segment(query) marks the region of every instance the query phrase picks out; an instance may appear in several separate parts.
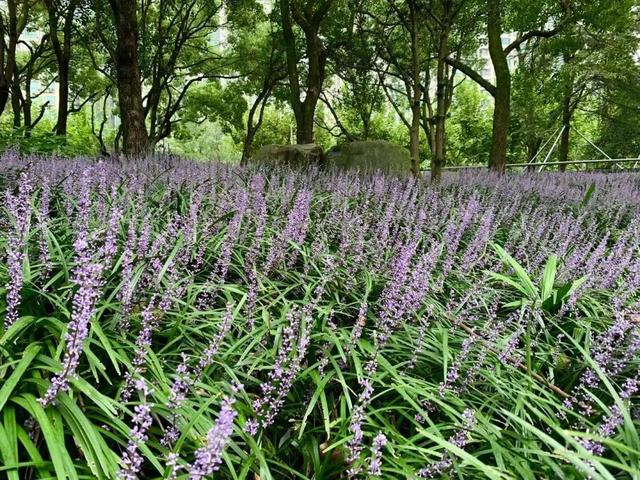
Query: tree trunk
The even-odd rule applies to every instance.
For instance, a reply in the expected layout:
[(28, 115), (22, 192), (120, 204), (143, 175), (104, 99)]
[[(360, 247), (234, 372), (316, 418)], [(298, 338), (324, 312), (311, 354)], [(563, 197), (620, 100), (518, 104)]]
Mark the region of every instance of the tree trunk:
[[(298, 144), (313, 143), (314, 139), (314, 123), (316, 107), (321, 94), (324, 82), (327, 54), (320, 36), (320, 24), (328, 13), (332, 0), (325, 0), (317, 3), (317, 10), (312, 12), (310, 8), (301, 9), (297, 3), (292, 3), (288, 0), (280, 0), (280, 6), (290, 91), (290, 101), (296, 122), (296, 140)], [(292, 22), (292, 17), (302, 29), (305, 37), (305, 47), (308, 64), (308, 72), (306, 76), (305, 97), (303, 102), (300, 97), (301, 89), (298, 71), (299, 61), (296, 48)]]
[(309, 32), (305, 32), (307, 57), (309, 61), (309, 71), (307, 75), (307, 82), (305, 99), (301, 103), (299, 115), (296, 117), (297, 127), (296, 137), (299, 144), (314, 143), (314, 126), (315, 112), (324, 81), (324, 75), (326, 59), (326, 54), (318, 36), (318, 31), (319, 25), (315, 25)]
[(302, 114), (297, 124), (296, 140), (298, 144), (308, 144), (314, 142), (314, 130), (315, 108), (318, 100), (314, 101), (311, 99), (306, 99), (303, 103)]
[[(253, 150), (253, 143), (256, 134), (262, 124), (265, 107), (272, 90), (272, 86), (268, 80), (265, 80), (262, 90), (254, 102), (248, 113), (247, 126), (247, 132), (244, 140), (241, 161), (241, 165), (246, 165), (252, 154)], [(258, 119), (254, 120), (257, 111), (258, 113)]]
[(57, 120), (55, 130), (56, 135), (61, 136), (65, 136), (67, 133), (67, 128), (69, 109), (69, 67), (70, 63), (68, 58), (63, 59), (58, 61), (58, 112)]
[[(77, 4), (77, 0), (72, 0), (68, 3), (66, 12), (64, 12), (64, 17), (52, 0), (45, 0), (44, 2), (47, 9), (50, 37), (54, 53), (56, 57), (58, 73), (58, 109), (55, 130), (56, 135), (62, 136), (66, 135), (69, 112), (69, 80), (70, 74), (71, 40), (74, 14)], [(58, 19), (62, 17), (65, 20), (62, 28), (62, 42), (60, 41), (58, 27)]]
[(5, 60), (7, 56), (7, 51), (6, 44), (4, 40), (5, 31), (3, 22), (0, 22), (0, 116), (3, 112), (9, 97), (9, 83), (6, 76), (7, 70), (5, 66)]
[(420, 147), (420, 136), (421, 102), (422, 95), (421, 86), (421, 74), (419, 26), (415, 2), (409, 2), (411, 37), (411, 53), (412, 59), (411, 68), (412, 96), (410, 100), (410, 104), (412, 115), (411, 124), (409, 130), (410, 143), (411, 171), (417, 179), (421, 174)]
[(571, 104), (572, 96), (572, 87), (571, 83), (567, 83), (564, 88), (562, 106), (562, 121), (563, 129), (561, 135), (559, 149), (559, 162), (563, 162), (559, 166), (560, 171), (564, 172), (566, 169), (566, 163), (568, 159), (570, 140), (570, 125), (572, 114)]
[(449, 33), (446, 29), (441, 32), (439, 40), (436, 82), (437, 80), (436, 95), (436, 108), (435, 131), (433, 142), (433, 153), (431, 165), (431, 179), (432, 183), (436, 183), (441, 180), (442, 170), (445, 164), (445, 143), (446, 139), (445, 132), (447, 104), (446, 91), (448, 80), (446, 58), (448, 54), (448, 37)]
[(21, 117), (22, 113), (22, 105), (23, 101), (21, 87), (19, 81), (19, 75), (16, 67), (14, 65), (13, 77), (11, 83), (11, 102), (13, 113), (13, 127), (17, 128), (21, 127), (22, 123)]
[(14, 115), (14, 125), (19, 127), (20, 123), (19, 115), (19, 100), (12, 91), (15, 87), (17, 74), (16, 57), (16, 50), (19, 34), (17, 7), (15, 0), (7, 0), (8, 26), (8, 45), (4, 45), (4, 35), (1, 41), (6, 48), (6, 61), (3, 78), (0, 84), (0, 115), (4, 111), (10, 96)]
[(489, 49), (490, 56), (496, 77), (493, 120), (492, 141), (489, 162), (489, 168), (495, 172), (504, 173), (506, 163), (510, 117), (511, 77), (506, 53), (503, 48), (501, 40), (502, 33), (500, 0), (487, 0), (488, 11), (487, 26)]
[(26, 73), (25, 78), (25, 90), (24, 97), (22, 100), (22, 106), (24, 121), (25, 133), (25, 137), (29, 137), (31, 135), (31, 131), (33, 127), (32, 122), (32, 104), (31, 93), (32, 69), (32, 65), (30, 64)]
[(414, 103), (411, 108), (412, 112), (412, 120), (409, 132), (410, 142), (409, 149), (411, 160), (411, 170), (414, 176), (419, 177), (420, 175), (420, 105)]
[(279, 3), (281, 16), (284, 44), (286, 57), (288, 78), (289, 82), (289, 90), (290, 104), (293, 111), (297, 127), (302, 124), (302, 103), (300, 99), (300, 84), (298, 72), (297, 57), (297, 53), (291, 17), (291, 8), (289, 0), (280, 0)]
[(492, 142), (489, 161), (489, 168), (500, 173), (504, 173), (505, 169), (507, 153), (509, 125), (510, 123), (510, 84), (499, 86), (501, 82), (497, 82), (494, 112), (493, 117)]
[(112, 10), (116, 28), (117, 42), (115, 63), (123, 141), (123, 152), (127, 155), (139, 155), (148, 153), (150, 148), (149, 138), (146, 128), (142, 98), (141, 79), (137, 52), (138, 34), (136, 2), (128, 0), (110, 0)]

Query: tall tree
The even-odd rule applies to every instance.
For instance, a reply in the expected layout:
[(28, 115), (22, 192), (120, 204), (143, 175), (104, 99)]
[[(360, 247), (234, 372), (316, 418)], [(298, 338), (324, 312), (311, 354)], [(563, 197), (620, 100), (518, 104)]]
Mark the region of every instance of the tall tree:
[(62, 136), (66, 135), (69, 112), (70, 67), (72, 48), (73, 22), (79, 0), (44, 0), (48, 16), (49, 32), (54, 53), (57, 61), (58, 87), (58, 104), (57, 119), (55, 129), (56, 134)]
[[(388, 99), (409, 131), (409, 147), (414, 175), (420, 175), (420, 130), (424, 131), (431, 155), (431, 181), (439, 182), (446, 159), (446, 119), (452, 102), (456, 69), (449, 66), (447, 59), (451, 56), (456, 58), (476, 43), (472, 39), (476, 20), (468, 13), (471, 9), (464, 10), (464, 18), (460, 18), (463, 7), (471, 2), (467, 0), (386, 0), (387, 10), (381, 10), (376, 19), (380, 52), (384, 67), (382, 74), (385, 78), (384, 87)], [(407, 107), (403, 108), (396, 99), (402, 97), (404, 92)]]
[(428, 18), (426, 24), (432, 38), (431, 43), (435, 60), (435, 70), (436, 94), (435, 109), (431, 108), (432, 102), (429, 96), (429, 86), (424, 90), (425, 108), (429, 113), (429, 118), (424, 120), (424, 124), (434, 125), (428, 130), (431, 146), (432, 157), (431, 164), (431, 182), (439, 182), (446, 162), (446, 119), (451, 105), (454, 87), (455, 66), (452, 71), (446, 60), (450, 55), (457, 59), (466, 46), (475, 42), (469, 42), (469, 35), (474, 32), (473, 23), (468, 21), (471, 15), (467, 14), (466, 18), (460, 19), (460, 15), (468, 0), (432, 0), (428, 7)]
[(190, 89), (195, 85), (205, 80), (224, 76), (224, 71), (230, 69), (221, 53), (222, 46), (213, 44), (210, 37), (221, 28), (221, 19), (223, 4), (221, 0), (159, 0), (153, 1), (143, 0), (137, 2), (140, 15), (140, 35), (139, 46), (142, 80), (149, 86), (143, 98), (144, 112), (149, 128), (150, 143), (153, 145), (170, 135), (177, 116)]
[(332, 53), (332, 73), (336, 80), (330, 95), (325, 91), (320, 98), (333, 118), (332, 125), (320, 117), (316, 123), (334, 137), (350, 141), (371, 139), (374, 134), (372, 124), (374, 113), (380, 112), (384, 105), (384, 93), (382, 89), (381, 78), (376, 71), (376, 63), (379, 59), (371, 33), (367, 15), (363, 8), (359, 8), (352, 2), (349, 14), (344, 16), (344, 21), (339, 22), (343, 25), (345, 41), (343, 47), (335, 49)]
[[(290, 104), (296, 120), (296, 139), (298, 143), (314, 143), (314, 120), (317, 105), (324, 86), (328, 53), (321, 31), (323, 24), (329, 15), (334, 0), (279, 0), (279, 4), (290, 92)], [(304, 41), (304, 54), (299, 51), (297, 38), (294, 28), (294, 23), (302, 30)], [(306, 61), (306, 72), (302, 73), (303, 67), (302, 61), (303, 56)]]
[(605, 96), (612, 89), (624, 85), (626, 79), (631, 78), (636, 70), (634, 58), (638, 50), (639, 42), (637, 35), (637, 18), (633, 7), (638, 4), (633, 0), (611, 0), (603, 4), (577, 4), (576, 9), (581, 21), (572, 25), (549, 47), (549, 54), (561, 59), (561, 67), (556, 78), (561, 87), (560, 96), (560, 107), (563, 129), (559, 146), (560, 171), (564, 171), (569, 160), (571, 125), (575, 112), (589, 99)]
[(6, 19), (3, 11), (0, 10), (0, 115), (4, 110), (11, 95), (14, 112), (20, 108), (19, 98), (16, 91), (19, 87), (16, 54), (17, 47), (20, 37), (26, 26), (29, 18), (29, 14), (34, 2), (27, 0), (6, 0)]
[(11, 94), (13, 107), (14, 127), (24, 126), (24, 135), (29, 137), (32, 130), (43, 117), (49, 102), (41, 103), (39, 114), (34, 118), (32, 114), (32, 108), (33, 100), (41, 95), (46, 89), (42, 89), (38, 92), (33, 92), (34, 80), (44, 71), (48, 70), (53, 62), (50, 49), (49, 34), (45, 32), (38, 41), (28, 42), (23, 40), (19, 41), (23, 48), (20, 57), (20, 62), (16, 66), (15, 82)]
[[(508, 141), (510, 120), (512, 75), (508, 58), (513, 51), (533, 38), (548, 38), (557, 34), (570, 17), (570, 9), (569, 0), (560, 0), (556, 9), (549, 12), (545, 9), (545, 5), (529, 4), (522, 2), (514, 2), (512, 10), (513, 21), (510, 29), (521, 32), (515, 40), (507, 45), (503, 45), (503, 35), (505, 31), (506, 7), (507, 0), (486, 0), (485, 6), (486, 22), (486, 33), (490, 58), (495, 74), (495, 85), (487, 80), (475, 69), (468, 64), (456, 58), (448, 57), (447, 62), (458, 69), (486, 90), (494, 99), (494, 104), (492, 140), (488, 164), (490, 169), (500, 172), (504, 172), (507, 156)], [(518, 8), (536, 9), (533, 15), (517, 15)], [(543, 29), (550, 22), (557, 24), (553, 29)], [(543, 28), (526, 29), (536, 23)], [(523, 17), (525, 25), (519, 23)]]
[(145, 117), (142, 96), (142, 85), (140, 71), (138, 63), (138, 27), (136, 2), (129, 0), (109, 0), (116, 34), (115, 65), (118, 93), (120, 116), (122, 124), (123, 152), (129, 155), (137, 155), (147, 153), (150, 147), (149, 137), (145, 123)]
[[(408, 0), (404, 1), (386, 0), (386, 8), (379, 8), (376, 15), (375, 4), (368, 14), (375, 18), (374, 28), (378, 31), (379, 55), (382, 60), (380, 74), (383, 79), (382, 85), (390, 103), (394, 108), (398, 116), (409, 132), (409, 149), (411, 161), (411, 170), (415, 176), (421, 176), (420, 139), (423, 94), (429, 89), (429, 57), (431, 49), (424, 44), (429, 38), (425, 26), (426, 13), (419, 0)], [(408, 116), (405, 112), (404, 101), (408, 108)]]

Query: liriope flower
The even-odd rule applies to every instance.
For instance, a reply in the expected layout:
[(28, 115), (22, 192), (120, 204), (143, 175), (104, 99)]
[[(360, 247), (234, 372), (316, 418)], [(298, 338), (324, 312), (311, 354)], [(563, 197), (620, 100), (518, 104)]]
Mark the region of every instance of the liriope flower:
[[(462, 425), (447, 441), (460, 449), (464, 449), (470, 440), (470, 433), (475, 427), (477, 423), (474, 410), (466, 409), (462, 415)], [(418, 477), (427, 479), (432, 478), (438, 478), (442, 475), (449, 472), (453, 467), (453, 462), (448, 452), (446, 452), (442, 454), (439, 460), (418, 471), (417, 473)]]
[(252, 406), (257, 417), (245, 423), (245, 430), (251, 434), (257, 433), (258, 425), (265, 429), (272, 424), (283, 405), (286, 396), (290, 390), (301, 368), (310, 340), (309, 326), (312, 319), (311, 315), (305, 314), (304, 310), (292, 310), (287, 313), (287, 325), (282, 332), (282, 339), (274, 365), (268, 376), (268, 380), (260, 385), (261, 393), (253, 402)]
[(232, 326), (233, 314), (233, 305), (229, 303), (226, 309), (225, 314), (217, 332), (210, 341), (204, 353), (193, 368), (189, 368), (189, 358), (186, 354), (182, 354), (182, 361), (179, 365), (176, 370), (177, 375), (171, 385), (167, 404), (167, 408), (172, 412), (171, 423), (167, 428), (161, 442), (165, 446), (169, 447), (173, 444), (179, 435), (177, 423), (179, 416), (178, 410), (182, 405), (186, 397), (189, 387), (195, 384), (201, 380), (205, 369), (213, 363), (214, 356), (217, 354), (226, 335)]
[(8, 237), (7, 246), (7, 267), (9, 280), (6, 287), (7, 293), (7, 300), (6, 313), (4, 321), (5, 329), (10, 326), (18, 319), (18, 308), (20, 304), (20, 293), (24, 282), (23, 271), (23, 265), (25, 257), (25, 249), (31, 212), (31, 194), (33, 189), (32, 182), (28, 175), (24, 172), (20, 174), (17, 196), (7, 193), (6, 200), (8, 210), (13, 222), (13, 228)]
[(191, 480), (199, 480), (209, 475), (218, 470), (222, 461), (222, 455), (227, 444), (233, 432), (233, 426), (234, 420), (237, 414), (233, 406), (235, 399), (232, 397), (225, 397), (217, 420), (214, 426), (208, 432), (205, 445), (198, 449), (195, 453), (195, 460), (188, 468), (189, 475)]
[(155, 297), (152, 297), (147, 306), (140, 315), (141, 319), (139, 332), (135, 344), (134, 355), (132, 361), (133, 370), (125, 374), (125, 385), (121, 394), (121, 401), (125, 402), (129, 400), (133, 392), (133, 388), (138, 377), (143, 371), (146, 363), (147, 352), (151, 345), (153, 333), (157, 326), (157, 318), (154, 312), (155, 306)]
[(134, 407), (134, 414), (132, 418), (132, 426), (129, 432), (129, 441), (126, 450), (124, 451), (120, 461), (122, 467), (118, 474), (118, 478), (124, 480), (137, 480), (139, 472), (142, 466), (144, 460), (139, 451), (140, 444), (146, 442), (148, 438), (147, 432), (153, 421), (151, 414), (152, 405), (147, 402), (147, 398), (151, 393), (144, 379), (139, 377), (135, 382), (135, 388), (140, 394), (142, 398), (141, 402)]
[(95, 259), (85, 238), (80, 237), (76, 239), (74, 246), (76, 253), (76, 265), (73, 271), (73, 282), (79, 287), (74, 295), (71, 316), (64, 338), (65, 344), (65, 353), (62, 363), (63, 367), (61, 372), (54, 376), (47, 391), (40, 401), (43, 405), (49, 405), (60, 391), (67, 391), (69, 387), (69, 382), (75, 375), (83, 348), (83, 343), (89, 332), (90, 323), (94, 313), (96, 304), (101, 295), (102, 278), (103, 266), (99, 259)]
[(387, 439), (385, 435), (380, 431), (377, 436), (374, 438), (372, 447), (370, 452), (372, 453), (369, 465), (369, 474), (373, 476), (381, 476), (382, 456), (382, 450), (387, 444)]

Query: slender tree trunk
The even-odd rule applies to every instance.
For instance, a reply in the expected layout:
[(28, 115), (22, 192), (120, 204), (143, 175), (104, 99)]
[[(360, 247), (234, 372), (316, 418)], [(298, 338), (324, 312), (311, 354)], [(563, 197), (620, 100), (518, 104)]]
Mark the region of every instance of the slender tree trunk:
[(253, 152), (253, 142), (258, 129), (253, 126), (247, 129), (247, 132), (244, 140), (241, 161), (241, 165), (246, 165), (251, 157)]
[(70, 63), (68, 58), (63, 58), (58, 64), (58, 114), (55, 129), (56, 136), (65, 136), (67, 133), (67, 127), (69, 111), (69, 67)]
[(301, 106), (301, 113), (297, 127), (297, 142), (301, 144), (314, 143), (314, 125), (315, 113), (324, 82), (326, 61), (326, 53), (319, 35), (319, 23), (308, 27), (305, 31), (307, 57), (309, 62), (309, 69), (307, 77), (307, 85), (305, 98)]
[(566, 169), (566, 163), (568, 159), (570, 140), (570, 124), (572, 116), (571, 102), (572, 100), (572, 86), (569, 81), (564, 88), (562, 106), (562, 124), (563, 128), (560, 140), (559, 151), (559, 162), (563, 162), (559, 166), (560, 171), (564, 172)]
[[(247, 132), (244, 140), (241, 161), (241, 165), (246, 165), (252, 154), (253, 150), (253, 143), (257, 132), (262, 125), (264, 110), (272, 88), (272, 87), (267, 80), (263, 85), (263, 89), (254, 102), (248, 113), (247, 126)], [(256, 113), (258, 113), (258, 118), (255, 120)]]
[(25, 88), (24, 97), (22, 102), (22, 106), (24, 121), (25, 132), (25, 136), (28, 137), (31, 135), (31, 131), (33, 127), (32, 122), (32, 104), (31, 93), (32, 69), (32, 65), (29, 65), (25, 77)]
[(509, 126), (510, 122), (511, 78), (507, 56), (501, 42), (502, 29), (500, 0), (487, 0), (488, 11), (487, 28), (490, 55), (496, 77), (494, 104), (492, 139), (489, 162), (489, 168), (500, 173), (504, 173), (507, 154)]
[[(63, 14), (52, 0), (43, 0), (47, 9), (50, 37), (54, 53), (56, 57), (58, 72), (58, 110), (55, 131), (56, 135), (62, 136), (66, 135), (69, 112), (69, 96), (71, 45), (71, 41), (73, 22), (77, 0), (72, 0), (68, 3), (66, 12)], [(63, 38), (61, 42), (59, 37), (58, 20), (62, 16), (64, 20), (62, 31)]]
[(129, 0), (110, 0), (116, 28), (117, 42), (115, 63), (119, 102), (120, 116), (122, 124), (123, 152), (128, 155), (138, 155), (148, 153), (151, 146), (146, 128), (142, 98), (141, 79), (137, 54), (138, 32), (136, 2)]
[(432, 161), (431, 164), (431, 181), (435, 183), (441, 181), (442, 170), (445, 165), (445, 144), (446, 138), (445, 134), (447, 102), (446, 91), (448, 80), (446, 58), (448, 54), (448, 30), (444, 29), (441, 33), (439, 40), (437, 66), (436, 109), (435, 130)]
[(17, 128), (21, 127), (22, 123), (22, 106), (23, 100), (21, 87), (19, 81), (19, 75), (16, 67), (14, 66), (13, 76), (11, 84), (11, 102), (13, 113), (13, 127)]
[[(16, 0), (7, 0), (8, 26), (8, 44), (6, 50), (6, 61), (4, 73), (4, 80), (0, 94), (0, 114), (2, 113), (11, 96), (11, 103), (14, 115), (14, 127), (20, 127), (20, 113), (19, 98), (15, 89), (18, 84), (17, 77), (16, 54), (17, 43), (19, 38), (18, 17)], [(4, 36), (2, 41), (4, 42)]]
[(4, 38), (5, 34), (4, 23), (0, 21), (0, 116), (3, 112), (9, 97), (9, 83), (6, 76), (7, 70), (5, 63), (7, 56), (7, 47)]
[(419, 177), (421, 173), (420, 148), (420, 137), (421, 103), (422, 94), (421, 87), (421, 78), (419, 26), (415, 2), (409, 2), (410, 21), (411, 33), (411, 54), (412, 62), (411, 81), (412, 95), (410, 102), (412, 117), (409, 131), (410, 143), (411, 171), (415, 177)]
[[(422, 107), (421, 106), (422, 114), (421, 123), (423, 131), (427, 140), (431, 157), (433, 158), (436, 147), (435, 130), (435, 113), (434, 113), (429, 92), (429, 88), (423, 88)], [(430, 85), (429, 67), (425, 68), (425, 85)], [(433, 171), (431, 174), (433, 179)]]
[[(315, 13), (311, 7), (302, 9), (297, 3), (292, 3), (288, 0), (279, 0), (290, 90), (290, 102), (296, 122), (296, 140), (298, 144), (313, 143), (314, 139), (314, 123), (316, 107), (321, 94), (324, 82), (327, 54), (320, 36), (320, 24), (328, 13), (332, 0), (319, 1)], [(301, 89), (298, 68), (299, 59), (297, 53), (293, 28), (292, 17), (302, 29), (305, 37), (305, 47), (308, 64), (308, 71), (306, 76), (305, 95), (304, 101), (301, 100)]]
[(370, 115), (365, 115), (362, 117), (363, 127), (363, 140), (369, 140), (371, 137), (371, 115), (369, 114)]
[(409, 131), (410, 142), (409, 143), (409, 149), (411, 160), (411, 170), (414, 176), (419, 177), (420, 175), (420, 106), (414, 103), (411, 108), (412, 114), (412, 120)]

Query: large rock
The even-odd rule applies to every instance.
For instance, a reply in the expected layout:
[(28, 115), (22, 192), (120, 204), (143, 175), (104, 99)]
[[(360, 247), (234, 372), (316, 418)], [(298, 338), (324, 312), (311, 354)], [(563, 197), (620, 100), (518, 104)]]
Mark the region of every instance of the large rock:
[(325, 156), (323, 149), (319, 145), (313, 144), (298, 144), (296, 145), (267, 145), (260, 148), (252, 158), (255, 163), (275, 165), (284, 165), (294, 167), (307, 167), (311, 165), (323, 165)]
[(372, 172), (378, 170), (389, 173), (404, 174), (410, 173), (411, 169), (411, 160), (409, 151), (402, 147), (386, 141), (378, 140), (372, 140), (368, 141), (357, 141), (345, 144), (335, 147), (327, 154), (327, 166), (332, 167), (354, 169), (364, 172)]

